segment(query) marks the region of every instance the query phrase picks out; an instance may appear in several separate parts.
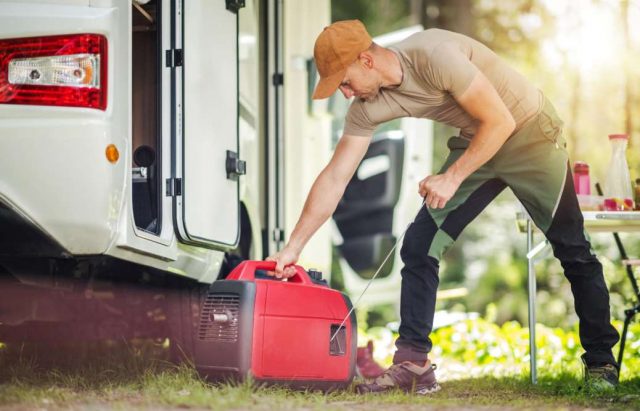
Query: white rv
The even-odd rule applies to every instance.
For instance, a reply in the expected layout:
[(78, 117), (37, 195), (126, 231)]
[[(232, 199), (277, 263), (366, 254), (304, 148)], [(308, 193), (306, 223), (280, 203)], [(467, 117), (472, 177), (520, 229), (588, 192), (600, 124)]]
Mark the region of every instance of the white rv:
[[(233, 266), (233, 259), (261, 259), (279, 249), (301, 209), (308, 187), (330, 157), (329, 117), (312, 115), (307, 71), (315, 37), (329, 21), (329, 0), (0, 0), (0, 280), (0, 342), (45, 338), (169, 336), (187, 341), (209, 317), (200, 317), (208, 285)], [(330, 233), (327, 227), (315, 237), (300, 263), (327, 272), (330, 266)]]
[[(0, 342), (48, 339), (135, 337), (169, 337), (188, 353), (199, 330), (208, 326), (213, 303), (207, 299), (207, 287), (240, 259), (263, 259), (281, 247), (295, 224), (311, 184), (332, 155), (332, 108), (337, 100), (311, 102), (315, 73), (311, 56), (316, 35), (330, 22), (330, 0), (0, 0)], [(431, 124), (423, 120), (407, 119), (378, 134), (334, 215), (342, 271), (347, 292), (356, 297), (420, 205), (414, 187), (430, 170)], [(328, 223), (313, 237), (301, 256), (300, 264), (331, 275), (332, 227)], [(400, 263), (396, 249), (395, 258), (369, 290), (368, 303), (399, 302)], [(397, 41), (397, 37), (378, 40), (384, 46)]]

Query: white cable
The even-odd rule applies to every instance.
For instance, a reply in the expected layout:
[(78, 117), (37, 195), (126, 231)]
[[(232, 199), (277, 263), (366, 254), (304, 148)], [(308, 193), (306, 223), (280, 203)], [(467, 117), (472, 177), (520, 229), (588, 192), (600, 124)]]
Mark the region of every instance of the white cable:
[[(408, 230), (412, 223), (411, 221), (406, 228), (402, 233), (377, 270), (373, 276), (368, 282), (364, 289), (355, 302), (331, 338), (330, 341), (331, 343), (351, 314), (355, 309), (361, 299), (368, 289), (372, 282), (377, 276), (404, 236)], [(426, 198), (425, 198), (422, 203), (418, 212), (416, 215), (416, 219), (423, 206), (425, 206)]]

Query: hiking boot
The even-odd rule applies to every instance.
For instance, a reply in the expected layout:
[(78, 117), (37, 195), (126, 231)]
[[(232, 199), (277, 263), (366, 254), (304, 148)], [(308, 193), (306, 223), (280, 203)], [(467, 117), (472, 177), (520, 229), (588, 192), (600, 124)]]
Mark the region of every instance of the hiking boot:
[(366, 379), (371, 379), (376, 378), (383, 374), (384, 370), (373, 358), (373, 341), (369, 340), (366, 346), (357, 348), (356, 369), (359, 376)]
[(617, 367), (611, 364), (598, 365), (587, 366), (583, 359), (584, 370), (585, 387), (598, 391), (609, 391), (614, 389), (617, 387), (619, 379), (619, 373)]
[(441, 389), (436, 380), (435, 373), (436, 366), (427, 360), (425, 366), (421, 367), (411, 362), (405, 362), (393, 365), (371, 383), (357, 385), (356, 390), (358, 394), (377, 393), (381, 393), (399, 389), (408, 393), (414, 393), (420, 395), (428, 395)]

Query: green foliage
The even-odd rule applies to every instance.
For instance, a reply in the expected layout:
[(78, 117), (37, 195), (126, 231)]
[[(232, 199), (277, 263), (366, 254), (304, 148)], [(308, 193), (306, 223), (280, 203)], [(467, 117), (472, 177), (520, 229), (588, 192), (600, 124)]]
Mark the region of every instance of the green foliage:
[(515, 0), (507, 2), (494, 0), (474, 1), (474, 15), (476, 19), (476, 32), (474, 37), (485, 44), (504, 58), (520, 67), (530, 67), (538, 65), (540, 61), (540, 49), (544, 40), (550, 37), (553, 33), (554, 18), (542, 2), (534, 0)]
[[(439, 374), (447, 378), (460, 378), (479, 377), (484, 375), (499, 376), (528, 376), (530, 362), (529, 353), (529, 331), (514, 320), (499, 325), (485, 319), (480, 319), (466, 320), (435, 330), (431, 335), (433, 347), (430, 357), (433, 362), (438, 364)], [(537, 360), (539, 375), (554, 378), (566, 375), (581, 376), (581, 366), (580, 355), (584, 352), (580, 344), (577, 326), (570, 329), (552, 328), (539, 324), (536, 328)], [(368, 330), (359, 329), (359, 338), (362, 345), (371, 338), (375, 343), (374, 357), (386, 365), (390, 365), (395, 351), (394, 342), (398, 335), (382, 327), (375, 327)], [(631, 324), (628, 332), (621, 378), (631, 378), (640, 374), (640, 323), (636, 322)], [(617, 321), (613, 323), (620, 332), (623, 323)], [(614, 355), (618, 350), (617, 345), (614, 349)]]
[(409, 12), (409, 1), (379, 0), (331, 0), (332, 20), (335, 21), (353, 19), (360, 19), (366, 26), (371, 36), (375, 36), (406, 27), (409, 22), (408, 16)]
[(358, 324), (366, 324), (368, 328), (381, 325), (390, 323), (396, 320), (397, 316), (396, 307), (391, 304), (384, 304), (380, 305), (377, 305), (367, 310), (357, 310), (366, 313), (362, 319), (358, 318)]

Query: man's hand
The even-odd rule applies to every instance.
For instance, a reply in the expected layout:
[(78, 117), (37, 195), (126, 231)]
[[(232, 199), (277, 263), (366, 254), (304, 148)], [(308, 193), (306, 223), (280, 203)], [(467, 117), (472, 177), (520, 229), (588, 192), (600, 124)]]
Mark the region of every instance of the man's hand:
[(299, 257), (299, 253), (290, 246), (285, 246), (285, 248), (278, 252), (266, 258), (266, 261), (276, 261), (276, 267), (275, 272), (267, 272), (268, 275), (274, 276), (277, 278), (289, 278), (295, 275), (295, 269), (293, 266), (297, 261)]
[(462, 183), (447, 173), (435, 175), (428, 176), (419, 183), (419, 193), (425, 200), (426, 205), (431, 208), (444, 208), (446, 204), (452, 197)]

